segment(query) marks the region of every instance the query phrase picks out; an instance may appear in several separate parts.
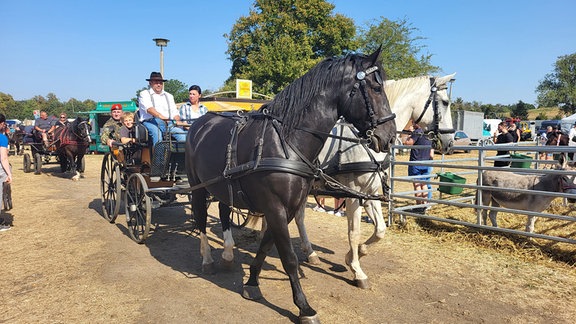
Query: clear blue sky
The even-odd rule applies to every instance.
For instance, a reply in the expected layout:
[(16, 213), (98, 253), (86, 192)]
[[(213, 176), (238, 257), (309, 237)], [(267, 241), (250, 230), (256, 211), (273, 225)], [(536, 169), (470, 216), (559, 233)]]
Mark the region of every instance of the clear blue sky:
[[(136, 90), (147, 85), (146, 79), (152, 71), (159, 71), (159, 49), (151, 39), (160, 37), (170, 39), (170, 43), (164, 50), (164, 69), (166, 78), (179, 80), (189, 85), (198, 83), (202, 88), (215, 90), (222, 85), (229, 75), (231, 64), (226, 55), (227, 45), (224, 36), (240, 16), (247, 15), (253, 0), (172, 1), (131, 1), (111, 0), (89, 1), (28, 1), (0, 0), (0, 49), (1, 75), (0, 92), (12, 95), (15, 100), (23, 100), (53, 92), (62, 102), (70, 99), (104, 101), (127, 100), (135, 96)], [(353, 19), (358, 27), (384, 16), (390, 20), (407, 19), (418, 31), (416, 35), (427, 38), (421, 42), (432, 56), (432, 64), (442, 67), (442, 74), (457, 73), (452, 95), (468, 101), (497, 104), (512, 104), (520, 101), (535, 103), (535, 88), (547, 73), (551, 73), (558, 56), (576, 53), (576, 0), (487, 0), (481, 1), (447, 0), (440, 1), (404, 0), (328, 0), (335, 6), (335, 11)]]

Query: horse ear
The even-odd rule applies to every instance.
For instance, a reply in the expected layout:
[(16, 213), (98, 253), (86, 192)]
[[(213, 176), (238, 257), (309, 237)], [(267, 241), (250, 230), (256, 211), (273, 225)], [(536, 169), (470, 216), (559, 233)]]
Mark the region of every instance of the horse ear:
[(369, 56), (369, 59), (372, 63), (373, 66), (377, 61), (380, 55), (382, 47), (382, 45), (380, 45), (378, 49), (373, 53)]
[(447, 83), (455, 77), (456, 73), (453, 73), (442, 77), (438, 77), (436, 80), (436, 85), (438, 86), (443, 85)]

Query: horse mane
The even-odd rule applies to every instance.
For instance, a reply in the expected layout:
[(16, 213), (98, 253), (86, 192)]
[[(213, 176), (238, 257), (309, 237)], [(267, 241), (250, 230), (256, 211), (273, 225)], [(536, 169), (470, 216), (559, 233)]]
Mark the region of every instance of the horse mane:
[(394, 106), (394, 103), (408, 92), (412, 92), (412, 91), (420, 86), (422, 82), (426, 82), (429, 84), (430, 77), (425, 75), (410, 78), (406, 78), (398, 80), (387, 80), (385, 83), (385, 92), (387, 96), (390, 106)]
[(273, 100), (260, 108), (260, 111), (266, 109), (272, 114), (276, 116), (282, 116), (283, 120), (283, 136), (288, 135), (295, 126), (300, 124), (304, 112), (312, 106), (313, 102), (317, 100), (321, 91), (325, 90), (327, 85), (343, 79), (344, 75), (351, 72), (357, 60), (367, 57), (361, 54), (350, 54), (343, 57), (337, 58), (328, 58), (320, 62), (311, 69), (305, 74), (290, 84), (275, 96)]

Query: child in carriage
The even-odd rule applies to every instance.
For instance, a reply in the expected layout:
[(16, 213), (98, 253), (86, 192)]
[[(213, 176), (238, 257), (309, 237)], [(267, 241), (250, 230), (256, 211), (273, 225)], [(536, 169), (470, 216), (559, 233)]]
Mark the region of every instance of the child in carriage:
[(135, 114), (131, 112), (125, 112), (120, 119), (123, 125), (119, 130), (120, 142), (127, 147), (123, 150), (124, 152), (120, 158), (123, 160), (125, 158), (133, 164), (141, 160), (141, 149), (137, 148), (133, 148), (134, 144), (139, 143), (134, 122)]

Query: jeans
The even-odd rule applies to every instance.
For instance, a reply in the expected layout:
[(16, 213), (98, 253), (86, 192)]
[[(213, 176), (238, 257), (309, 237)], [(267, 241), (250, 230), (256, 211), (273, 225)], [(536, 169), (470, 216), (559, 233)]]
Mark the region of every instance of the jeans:
[[(148, 130), (149, 135), (151, 138), (153, 147), (159, 142), (163, 139), (162, 134), (166, 132), (167, 123), (160, 119), (156, 118), (152, 118), (144, 121), (142, 123)], [(185, 142), (187, 133), (186, 131), (178, 127), (175, 127), (170, 121), (168, 127), (170, 134), (175, 138), (177, 142)]]

